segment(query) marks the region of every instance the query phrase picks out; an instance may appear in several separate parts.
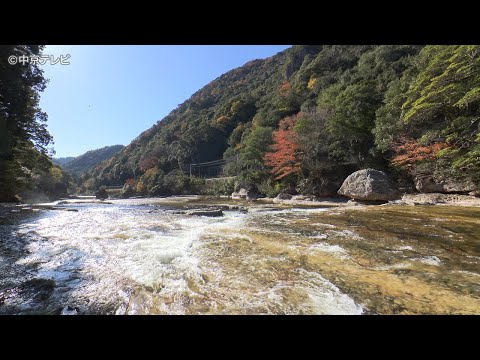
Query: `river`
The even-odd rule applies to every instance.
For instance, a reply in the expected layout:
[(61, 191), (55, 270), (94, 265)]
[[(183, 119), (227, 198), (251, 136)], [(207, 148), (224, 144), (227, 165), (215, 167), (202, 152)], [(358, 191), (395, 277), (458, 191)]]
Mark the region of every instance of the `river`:
[[(0, 226), (0, 314), (357, 314), (480, 314), (480, 208), (445, 206), (402, 206), (398, 205), (350, 207), (276, 204), (265, 202), (249, 203), (224, 199), (209, 200), (201, 197), (175, 197), (171, 198), (112, 200), (110, 204), (67, 202), (61, 206), (79, 211), (44, 210), (27, 214), (19, 214)], [(248, 207), (248, 212), (235, 208), (225, 211), (222, 217), (191, 216), (181, 211), (188, 208), (234, 204)]]

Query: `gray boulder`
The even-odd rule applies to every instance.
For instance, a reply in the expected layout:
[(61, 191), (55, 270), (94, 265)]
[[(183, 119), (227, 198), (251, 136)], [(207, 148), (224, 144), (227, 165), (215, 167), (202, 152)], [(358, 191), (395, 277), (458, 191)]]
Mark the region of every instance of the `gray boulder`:
[(338, 192), (338, 194), (346, 196), (356, 200), (369, 201), (387, 201), (394, 200), (399, 198), (399, 193), (386, 173), (373, 169), (363, 169), (353, 173), (346, 178)]

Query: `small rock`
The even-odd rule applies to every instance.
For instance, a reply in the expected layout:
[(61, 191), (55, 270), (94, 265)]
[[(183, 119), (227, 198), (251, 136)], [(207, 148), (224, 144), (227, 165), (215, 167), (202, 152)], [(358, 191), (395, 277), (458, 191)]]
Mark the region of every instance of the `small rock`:
[(195, 210), (187, 212), (188, 215), (200, 216), (217, 217), (223, 216), (223, 213), (221, 209), (216, 209), (214, 210)]

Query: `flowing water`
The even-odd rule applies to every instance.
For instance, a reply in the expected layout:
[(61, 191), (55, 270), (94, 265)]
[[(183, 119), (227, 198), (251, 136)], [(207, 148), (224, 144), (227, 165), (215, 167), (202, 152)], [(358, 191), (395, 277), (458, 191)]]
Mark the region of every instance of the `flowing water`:
[(15, 216), (6, 224), (0, 225), (0, 314), (58, 314), (62, 313), (99, 314), (363, 314), (480, 314), (480, 208), (441, 206), (372, 206), (349, 208), (339, 206), (323, 207), (260, 203), (250, 204), (248, 213), (236, 209), (225, 211), (223, 217), (192, 216), (180, 211), (185, 208), (240, 203), (225, 199), (179, 198), (113, 200), (111, 204), (84, 204), (72, 202), (63, 205), (79, 212), (49, 210)]

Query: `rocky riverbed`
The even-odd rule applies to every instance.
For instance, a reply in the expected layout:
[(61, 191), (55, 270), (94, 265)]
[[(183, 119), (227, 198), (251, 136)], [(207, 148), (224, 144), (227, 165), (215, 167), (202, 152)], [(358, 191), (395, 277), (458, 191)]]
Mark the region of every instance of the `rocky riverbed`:
[(390, 203), (372, 206), (339, 198), (317, 201), (295, 197), (286, 200), (260, 199), (256, 201), (234, 200), (229, 198), (185, 197), (115, 200), (106, 202), (65, 200), (40, 207), (0, 206), (0, 314), (323, 314), (480, 314), (480, 208), (478, 198), (455, 195), (404, 196)]

